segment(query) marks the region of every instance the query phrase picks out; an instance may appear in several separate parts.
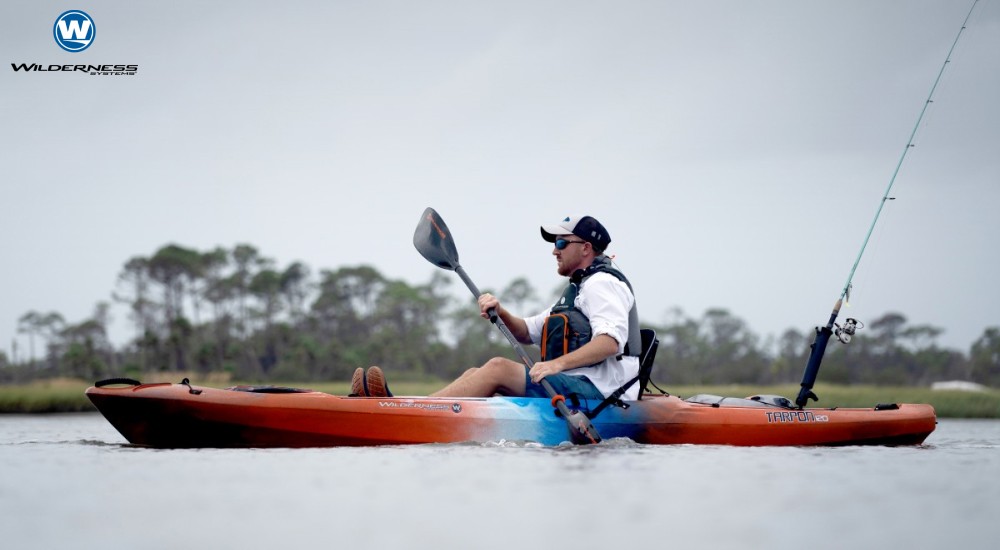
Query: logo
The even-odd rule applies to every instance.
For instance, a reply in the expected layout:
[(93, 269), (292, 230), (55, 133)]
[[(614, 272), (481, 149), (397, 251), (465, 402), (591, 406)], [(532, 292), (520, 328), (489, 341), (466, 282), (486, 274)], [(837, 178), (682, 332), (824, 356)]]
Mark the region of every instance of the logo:
[[(80, 10), (70, 10), (64, 12), (57, 18), (53, 27), (53, 36), (56, 42), (63, 50), (73, 53), (85, 50), (92, 45), (96, 35), (96, 26), (93, 19), (86, 13)], [(64, 73), (83, 74), (95, 76), (134, 76), (138, 73), (139, 65), (134, 63), (77, 63), (73, 64), (59, 63), (23, 62), (19, 63), (11, 62), (13, 72), (34, 73)]]
[(79, 52), (85, 50), (92, 44), (96, 34), (96, 27), (92, 18), (84, 12), (79, 10), (70, 10), (61, 14), (57, 19), (53, 28), (53, 32), (56, 43), (63, 49), (69, 52)]
[(452, 406), (452, 411), (455, 413), (459, 413), (462, 411), (462, 407), (460, 403), (453, 403)]

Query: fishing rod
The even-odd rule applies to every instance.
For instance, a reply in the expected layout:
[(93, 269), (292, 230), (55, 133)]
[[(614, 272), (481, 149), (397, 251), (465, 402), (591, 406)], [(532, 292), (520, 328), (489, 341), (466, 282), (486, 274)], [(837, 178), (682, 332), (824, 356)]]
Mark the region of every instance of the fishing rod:
[(807, 404), (809, 399), (819, 400), (813, 389), (829, 339), (835, 334), (842, 343), (848, 343), (857, 330), (865, 326), (855, 319), (847, 317), (843, 327), (836, 323), (842, 305), (845, 299), (849, 300), (853, 278), (885, 204), (895, 198), (889, 195), (909, 150), (914, 147), (914, 139), (929, 105), (933, 102), (933, 97), (946, 67), (951, 61), (951, 57), (979, 0), (974, 0), (966, 17), (952, 44), (950, 49), (939, 71), (899, 160), (883, 195), (856, 259), (850, 271), (844, 287), (834, 307), (827, 324), (823, 327), (816, 327), (816, 337), (812, 345), (809, 358), (803, 374), (800, 391), (795, 402), (800, 409)]

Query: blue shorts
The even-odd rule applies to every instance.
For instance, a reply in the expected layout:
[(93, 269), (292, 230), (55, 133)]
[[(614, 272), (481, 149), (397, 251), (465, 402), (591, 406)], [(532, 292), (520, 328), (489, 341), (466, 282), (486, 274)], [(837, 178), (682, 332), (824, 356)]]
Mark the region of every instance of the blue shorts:
[[(561, 373), (545, 377), (556, 392), (568, 398), (572, 394), (576, 394), (580, 399), (597, 400), (603, 400), (604, 396), (586, 376), (574, 376)], [(542, 385), (532, 382), (526, 367), (526, 378), (525, 397), (538, 397), (545, 398), (549, 397)]]

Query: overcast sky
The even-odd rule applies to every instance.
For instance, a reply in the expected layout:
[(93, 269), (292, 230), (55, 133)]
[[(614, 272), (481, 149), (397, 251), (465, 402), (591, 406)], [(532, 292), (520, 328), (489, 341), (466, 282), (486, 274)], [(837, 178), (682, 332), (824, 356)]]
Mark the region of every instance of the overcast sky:
[[(971, 5), (971, 0), (757, 1), (590, 1), (56, 2), (8, 0), (1, 4), (0, 136), (2, 214), (0, 218), (0, 345), (9, 355), (19, 316), (30, 310), (59, 311), (70, 322), (82, 321), (111, 294), (124, 261), (172, 242), (201, 250), (250, 242), (282, 266), (299, 259), (317, 270), (369, 263), (390, 277), (423, 284), (434, 269), (411, 247), (412, 232), (424, 207), (435, 206), (456, 236), (463, 264), (479, 287), (498, 288), (523, 275), (546, 296), (559, 282), (550, 246), (540, 239), (538, 226), (572, 214), (593, 214), (609, 228), (615, 260), (635, 285), (642, 319), (664, 323), (675, 307), (696, 318), (712, 307), (727, 308), (762, 336), (826, 323), (941, 65)], [(841, 313), (868, 322), (890, 311), (946, 330), (937, 343), (966, 352), (987, 326), (1000, 326), (1000, 4), (980, 0), (942, 79), (855, 277), (851, 307)], [(56, 16), (72, 7), (90, 13), (98, 30), (92, 46), (80, 53), (64, 52), (52, 38)], [(139, 64), (135, 77), (13, 71), (8, 64)], [(127, 335), (125, 308), (115, 306), (116, 334)]]

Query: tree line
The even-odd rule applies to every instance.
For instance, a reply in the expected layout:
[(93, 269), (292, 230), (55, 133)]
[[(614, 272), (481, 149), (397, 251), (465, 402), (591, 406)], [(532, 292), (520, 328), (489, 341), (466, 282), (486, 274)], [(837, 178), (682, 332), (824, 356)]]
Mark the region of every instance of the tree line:
[[(281, 267), (249, 244), (203, 251), (169, 243), (148, 256), (135, 256), (123, 264), (110, 299), (127, 307), (132, 334), (126, 344), (115, 346), (108, 337), (111, 302), (99, 302), (90, 318), (70, 324), (57, 312), (28, 311), (19, 318), (18, 330), (27, 336), (29, 349), (13, 358), (0, 351), (0, 383), (59, 376), (93, 379), (120, 376), (139, 378), (148, 372), (227, 373), (234, 379), (249, 381), (294, 381), (347, 380), (355, 367), (378, 364), (392, 371), (394, 378), (449, 379), (495, 355), (516, 356), (491, 324), (481, 319), (471, 298), (456, 300), (449, 287), (453, 279), (437, 271), (422, 285), (389, 278), (370, 265), (313, 270), (301, 261)], [(763, 339), (729, 311), (717, 307), (695, 318), (676, 308), (664, 322), (643, 324), (656, 330), (661, 342), (652, 378), (665, 384), (774, 384), (799, 382), (814, 334), (793, 329)], [(830, 343), (819, 379), (830, 382), (906, 385), (958, 379), (1000, 387), (1000, 327), (988, 327), (966, 353), (937, 346), (934, 340), (944, 331), (929, 325), (911, 325), (902, 314), (888, 313), (872, 321), (846, 346)], [(513, 311), (537, 311), (547, 303), (525, 279), (517, 278), (497, 293)]]

